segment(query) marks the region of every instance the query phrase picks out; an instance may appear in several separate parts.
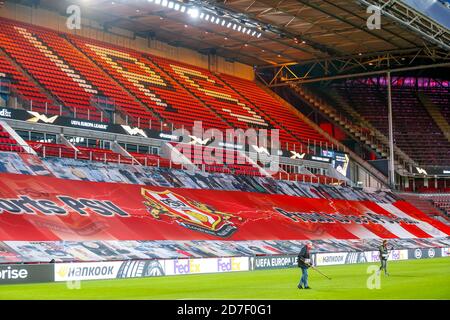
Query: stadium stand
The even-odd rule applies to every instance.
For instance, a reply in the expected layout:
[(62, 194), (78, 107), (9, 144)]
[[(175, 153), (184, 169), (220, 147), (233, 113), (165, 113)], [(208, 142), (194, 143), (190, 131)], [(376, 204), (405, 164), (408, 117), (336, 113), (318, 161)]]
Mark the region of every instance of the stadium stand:
[[(213, 127), (223, 129), (225, 124), (197, 101), (191, 97), (176, 83), (168, 77), (154, 65), (140, 54), (133, 51), (86, 39), (82, 39), (77, 37), (70, 37), (71, 41), (81, 50), (101, 67), (108, 72), (108, 74), (121, 84), (144, 104), (155, 112), (161, 119), (177, 128), (185, 127), (192, 128), (195, 121), (203, 120), (206, 128)], [(148, 127), (152, 127), (145, 115), (141, 113), (142, 125)], [(152, 119), (154, 127), (159, 128), (159, 122)]]
[[(220, 80), (217, 76), (206, 70), (155, 56), (148, 57), (169, 74), (206, 105), (222, 117), (231, 127), (245, 129), (251, 128), (270, 129), (275, 128), (280, 129), (280, 143), (289, 143), (292, 147), (297, 145), (296, 150), (300, 150), (300, 144), (298, 139), (282, 129), (276, 126), (274, 121), (262, 115), (258, 108), (249, 102), (246, 103), (245, 99), (235, 91)], [(306, 145), (302, 148), (307, 151)], [(302, 122), (297, 118), (298, 123)]]
[(250, 175), (261, 175), (259, 169), (250, 162), (250, 159), (238, 151), (229, 149), (196, 145), (192, 145), (180, 143), (176, 144), (173, 143), (173, 146), (189, 158), (191, 162), (201, 169), (210, 172), (215, 172), (239, 174)]
[(450, 195), (443, 195), (437, 196), (413, 194), (409, 194), (401, 193), (399, 196), (415, 206), (417, 208), (431, 217), (450, 225), (450, 223), (448, 207), (450, 203)]
[(168, 159), (160, 156), (159, 155), (130, 152), (130, 155), (138, 162), (142, 165), (147, 166), (165, 167), (168, 168), (180, 169), (182, 166), (179, 164), (174, 163)]
[(422, 90), (422, 93), (430, 99), (439, 109), (441, 113), (448, 123), (450, 123), (450, 92), (449, 88), (444, 88), (437, 87), (433, 88), (427, 88)]
[(41, 142), (31, 141), (26, 141), (40, 156), (45, 157), (56, 157), (71, 158), (83, 160), (106, 162), (119, 163), (126, 163), (130, 164), (133, 162), (131, 158), (124, 156), (107, 149), (96, 148), (80, 147), (80, 146), (75, 149), (62, 144), (57, 144)]
[[(92, 39), (84, 37), (91, 31), (66, 33), (0, 17), (0, 86), (7, 86), (19, 100), (20, 117), (4, 120), (7, 131), (0, 128), (0, 248), (12, 255), (0, 255), (0, 262), (42, 262), (57, 257), (58, 261), (77, 261), (146, 260), (203, 257), (247, 257), (249, 261), (259, 255), (296, 254), (306, 241), (315, 241), (315, 252), (351, 252), (375, 249), (381, 239), (389, 239), (393, 249), (450, 248), (449, 194), (421, 196), (395, 193), (375, 175), (367, 171), (368, 163), (350, 166), (350, 156), (359, 156), (346, 148), (354, 141), (343, 141), (340, 145), (345, 152), (333, 152), (337, 147), (318, 129), (321, 118), (314, 112), (301, 114), (303, 104), (285, 104), (266, 88), (256, 82), (214, 71), (223, 68), (210, 66), (208, 55), (208, 69), (169, 59), (177, 55), (154, 56), (152, 35), (134, 30), (128, 46), (119, 33), (109, 39), (108, 22)], [(395, 84), (393, 92), (395, 143), (420, 164), (444, 166), (450, 162), (450, 145), (443, 128), (429, 112), (421, 95), (426, 96), (448, 122), (450, 115), (449, 94), (438, 88), (419, 90)], [(214, 128), (224, 132), (228, 129), (279, 129), (281, 150), (270, 148), (285, 160), (277, 172), (271, 172), (267, 163), (250, 157), (250, 152), (265, 153), (257, 146), (233, 141), (227, 150), (212, 147), (198, 137), (192, 135), (190, 144), (175, 142), (187, 137), (177, 136), (172, 130), (181, 128), (192, 129), (196, 121), (201, 121), (204, 129)], [(382, 84), (363, 79), (334, 85), (343, 100), (380, 131), (387, 135), (386, 94)], [(67, 116), (55, 125), (40, 114), (30, 121), (25, 100), (33, 100), (32, 111)], [(416, 183), (415, 190), (427, 192), (449, 192), (444, 183)], [(302, 58), (329, 57), (324, 45), (316, 44), (304, 52)], [(186, 163), (175, 162), (169, 152), (187, 147)], [(74, 124), (74, 119), (119, 123), (97, 128), (92, 122), (83, 121), (84, 125)], [(353, 127), (364, 136), (372, 129), (358, 123)], [(359, 119), (345, 110), (341, 110), (352, 123)], [(23, 138), (36, 154), (27, 152), (19, 137)], [(147, 47), (138, 45), (137, 38), (148, 41)]]
[(9, 133), (3, 129), (2, 125), (0, 123), (0, 151), (25, 152), (23, 148), (17, 144), (17, 141), (12, 138), (11, 137)]
[[(10, 63), (0, 50), (0, 84), (3, 86), (8, 86), (11, 93), (18, 98), (17, 104), (30, 108), (30, 101), (33, 110), (40, 112), (60, 113), (59, 107), (54, 106), (50, 100), (40, 90), (40, 89), (29, 80)], [(10, 102), (11, 107), (16, 107), (16, 103)], [(0, 35), (0, 39), (4, 39), (2, 35)]]
[[(47, 29), (35, 27), (30, 25), (13, 23), (6, 20), (0, 20), (11, 39), (18, 38), (22, 48), (30, 47), (29, 53), (17, 55), (16, 48), (12, 45), (8, 52), (19, 62), (62, 103), (65, 107), (69, 107), (78, 118), (95, 120), (109, 121), (107, 113), (99, 114), (103, 111), (95, 106), (95, 98), (107, 98), (111, 100), (115, 111), (130, 111), (131, 117), (135, 109), (139, 110), (140, 106), (125, 92), (118, 86), (111, 81), (85, 57), (81, 54), (66, 40), (55, 32)], [(42, 71), (42, 64), (46, 60), (45, 67), (51, 70), (48, 74)], [(50, 114), (59, 114), (59, 107), (55, 110), (48, 110)], [(70, 93), (66, 88), (71, 88)]]
[(441, 209), (446, 213), (447, 217), (450, 217), (450, 196), (448, 195), (439, 195), (441, 196), (436, 196), (432, 198), (432, 200), (435, 206), (439, 207)]
[(269, 115), (277, 123), (292, 135), (302, 140), (307, 146), (309, 141), (316, 141), (316, 144), (331, 146), (331, 143), (328, 141), (316, 131), (310, 127), (305, 123), (301, 121), (296, 121), (297, 117), (293, 111), (277, 101), (262, 89), (254, 82), (223, 74), (223, 75), (218, 76), (245, 99)]
[[(81, 54), (62, 36), (57, 35), (48, 31), (42, 34), (42, 36), (46, 43), (52, 46), (57, 53), (64, 58), (64, 60), (72, 66), (79, 74), (96, 88), (97, 92), (95, 95), (89, 94), (87, 98), (90, 100), (91, 107), (95, 102), (95, 96), (99, 99), (109, 99), (112, 105), (113, 111), (121, 112), (123, 114), (128, 113), (133, 116), (133, 110), (139, 110), (140, 106), (128, 94), (112, 81), (98, 68)], [(106, 111), (102, 117), (104, 121), (113, 120), (108, 118)], [(99, 111), (102, 111), (98, 106)]]
[[(394, 142), (399, 147), (413, 159), (421, 165), (445, 165), (450, 163), (450, 143), (424, 107), (417, 95), (417, 89), (402, 86), (394, 86), (392, 90), (393, 119), (394, 123)], [(387, 136), (388, 132), (387, 109), (387, 95), (386, 90), (380, 90), (379, 86), (369, 80), (345, 83), (337, 86), (337, 88), (343, 98), (367, 120), (371, 122), (375, 127)], [(420, 128), (428, 128), (426, 133)], [(433, 141), (432, 145), (428, 141)]]
[(270, 124), (264, 118), (249, 107), (243, 101), (237, 94), (227, 87), (215, 76), (206, 70), (158, 57), (152, 56), (148, 57), (158, 65), (198, 98), (211, 108), (215, 110), (224, 119), (235, 127), (244, 129), (254, 127), (270, 128)]
[(97, 109), (90, 104), (90, 96), (98, 94), (97, 88), (82, 76), (59, 55), (55, 50), (45, 43), (43, 39), (46, 33), (51, 37), (51, 32), (47, 32), (32, 26), (23, 24), (13, 23), (4, 19), (0, 19), (0, 26), (2, 29), (1, 45), (8, 54), (37, 81), (50, 92), (59, 101), (66, 107), (77, 113), (77, 117), (87, 119), (100, 120), (101, 116)]
[[(6, 19), (0, 19), (1, 26), (5, 30), (0, 43), (3, 49), (63, 106), (68, 108), (79, 118), (100, 121), (108, 121), (108, 115), (95, 105), (95, 98), (103, 97), (111, 100), (116, 110), (127, 116), (128, 123), (138, 127), (171, 128), (192, 128), (194, 121), (201, 120), (203, 128), (216, 128), (220, 130), (233, 127), (244, 129), (252, 128), (279, 129), (281, 144), (291, 149), (312, 152), (306, 145), (326, 145), (331, 148), (332, 144), (283, 105), (273, 99), (253, 82), (223, 75), (224, 82), (217, 76), (207, 70), (154, 56), (145, 55), (135, 51), (80, 37), (57, 33), (51, 30), (17, 22)], [(36, 100), (37, 111), (46, 111), (51, 114), (60, 114), (60, 106), (53, 106), (46, 99), (46, 108), (37, 108), (42, 97), (34, 96), (26, 96)], [(19, 39), (16, 45), (14, 39)], [(71, 87), (70, 92), (65, 89)], [(112, 79), (108, 79), (107, 73)]]
[[(276, 180), (271, 177), (265, 177), (255, 174), (239, 174), (230, 170), (223, 173), (215, 171), (210, 173), (201, 171), (179, 170), (180, 166), (158, 165), (137, 166), (124, 163), (118, 164), (118, 161), (104, 161), (103, 155), (91, 160), (87, 157), (76, 159), (73, 151), (64, 149), (69, 155), (64, 158), (64, 151), (59, 157), (60, 147), (51, 157), (39, 159), (34, 157), (35, 162), (41, 164), (32, 168), (28, 168), (19, 154), (8, 152), (0, 153), (0, 161), (5, 164), (1, 167), (0, 172), (23, 174), (51, 175), (62, 179), (80, 180), (80, 176), (74, 176), (74, 172), (82, 173), (83, 180), (95, 182), (116, 182), (157, 186), (220, 190), (260, 192), (278, 194), (283, 194), (313, 197), (330, 197), (334, 196), (344, 198), (350, 193), (349, 199), (370, 199), (381, 202), (396, 199), (394, 194), (383, 191), (379, 191), (372, 193), (367, 193), (344, 186), (329, 186), (330, 193), (322, 190), (319, 184), (325, 181), (323, 179), (311, 181), (311, 176), (306, 179), (297, 178), (283, 179)], [(315, 190), (314, 185), (318, 185), (317, 191), (308, 191), (310, 187)], [(296, 188), (296, 184), (304, 187), (306, 191)], [(337, 178), (333, 181), (328, 176), (328, 183), (337, 182)], [(38, 142), (37, 145), (33, 144), (39, 152), (40, 147)], [(342, 194), (336, 190), (343, 190)]]

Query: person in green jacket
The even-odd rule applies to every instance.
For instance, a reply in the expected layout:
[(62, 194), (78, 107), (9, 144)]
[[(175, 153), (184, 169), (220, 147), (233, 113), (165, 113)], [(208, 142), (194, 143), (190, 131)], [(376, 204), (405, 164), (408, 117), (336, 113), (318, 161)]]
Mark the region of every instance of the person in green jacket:
[(379, 246), (379, 253), (381, 265), (378, 271), (378, 275), (384, 268), (384, 271), (385, 275), (389, 276), (389, 274), (387, 271), (387, 261), (389, 253), (388, 252), (387, 244), (387, 240), (383, 240), (382, 245)]

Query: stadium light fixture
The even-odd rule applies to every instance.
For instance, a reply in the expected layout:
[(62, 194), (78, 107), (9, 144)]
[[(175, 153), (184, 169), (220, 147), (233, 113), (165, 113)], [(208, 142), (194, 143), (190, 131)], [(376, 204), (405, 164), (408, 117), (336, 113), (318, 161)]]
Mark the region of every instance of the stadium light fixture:
[(189, 2), (178, 0), (147, 0), (148, 3), (153, 3), (157, 5), (161, 5), (162, 7), (188, 14), (191, 18), (195, 19), (199, 18), (206, 21), (220, 25), (224, 27), (231, 28), (236, 31), (241, 32), (245, 35), (247, 35), (260, 38), (261, 34), (262, 33), (255, 30), (259, 26), (253, 26), (255, 29), (251, 27), (251, 23), (241, 18), (238, 19), (232, 15), (220, 11), (216, 8), (211, 8), (206, 6), (198, 7), (193, 5), (194, 1)]
[(200, 13), (198, 9), (194, 7), (195, 8), (192, 8), (188, 9), (188, 13), (191, 17), (195, 19), (198, 18)]

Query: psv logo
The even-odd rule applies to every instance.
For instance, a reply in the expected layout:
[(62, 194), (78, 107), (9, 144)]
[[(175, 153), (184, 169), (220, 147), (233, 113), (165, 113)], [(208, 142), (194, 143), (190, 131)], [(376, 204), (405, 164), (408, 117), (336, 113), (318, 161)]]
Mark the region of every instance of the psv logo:
[(190, 200), (169, 190), (158, 192), (152, 191), (141, 187), (141, 193), (145, 200), (144, 202), (150, 215), (154, 218), (160, 220), (168, 219), (176, 222), (181, 226), (191, 230), (205, 233), (223, 238), (229, 237), (238, 229), (233, 221), (242, 221), (243, 219), (228, 213), (218, 211), (207, 205), (196, 201)]

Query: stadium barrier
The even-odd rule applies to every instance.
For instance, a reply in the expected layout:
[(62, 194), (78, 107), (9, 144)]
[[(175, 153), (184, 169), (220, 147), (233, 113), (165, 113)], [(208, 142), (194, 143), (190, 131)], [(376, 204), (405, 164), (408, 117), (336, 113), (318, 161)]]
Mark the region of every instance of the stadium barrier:
[(298, 260), (297, 256), (293, 255), (278, 255), (274, 256), (257, 256), (249, 258), (250, 262), (250, 269), (253, 270), (271, 269), (292, 268), (298, 266)]
[[(333, 265), (351, 264), (360, 263), (372, 263), (380, 261), (378, 251), (365, 251), (361, 252), (350, 252), (328, 253), (320, 253), (315, 255), (313, 259), (316, 266)], [(388, 260), (396, 261), (397, 260), (408, 260), (408, 250), (403, 249), (401, 250), (390, 250)]]
[(228, 257), (224, 258), (184, 259), (176, 259), (164, 260), (160, 259), (98, 262), (38, 264), (10, 264), (0, 265), (0, 284), (36, 283), (47, 282), (60, 282), (71, 281), (96, 280), (166, 276), (195, 274), (216, 273), (249, 271), (249, 257)]
[[(152, 277), (182, 275), (250, 271), (269, 269), (297, 268), (297, 255), (275, 255), (273, 256), (235, 257), (217, 258), (177, 259), (134, 260), (121, 261), (39, 264), (12, 264), (0, 265), (0, 284), (17, 284), (51, 282), (60, 282), (115, 279)], [(361, 263), (372, 263), (380, 261), (378, 251), (319, 253), (312, 255), (312, 260), (315, 266), (352, 264)], [(391, 250), (388, 259), (392, 261), (415, 259), (446, 257), (450, 256), (450, 248), (418, 248), (414, 249)]]
[[(0, 107), (0, 119), (10, 119), (24, 121), (30, 123), (47, 124), (64, 127), (79, 129), (84, 129), (113, 134), (117, 134), (145, 138), (151, 138), (161, 140), (168, 142), (181, 142), (189, 136), (194, 129), (181, 125), (175, 125), (172, 123), (159, 122), (152, 125), (151, 121), (145, 124), (138, 119), (132, 123), (127, 121), (127, 116), (124, 124), (115, 123), (115, 121), (109, 122), (95, 121), (91, 119), (85, 119), (74, 117), (69, 117), (59, 114), (53, 115), (20, 109), (8, 108), (4, 108)], [(288, 158), (292, 157), (292, 151), (296, 151), (303, 155), (302, 159), (312, 161), (324, 163), (330, 163), (340, 157), (345, 158), (346, 153), (342, 151), (334, 150), (335, 146), (332, 144), (329, 145), (313, 139), (308, 139), (308, 148), (302, 148), (294, 144), (290, 145), (288, 144), (281, 146), (281, 155)], [(233, 149), (250, 151), (254, 149), (247, 144), (237, 144), (230, 147)], [(224, 144), (223, 148), (228, 149), (230, 145)]]
[(447, 257), (448, 255), (448, 249), (450, 248), (441, 248), (441, 250), (434, 248), (418, 248), (416, 249), (410, 249), (408, 250), (408, 254), (410, 259), (423, 259), (430, 258), (443, 257)]
[[(362, 263), (375, 263), (380, 261), (378, 251), (361, 251), (359, 252), (346, 252), (320, 253), (312, 254), (311, 260), (315, 266), (340, 265)], [(415, 249), (390, 250), (388, 261), (410, 260), (429, 258), (447, 257), (450, 256), (450, 248), (419, 248)], [(250, 257), (250, 270), (272, 269), (293, 268), (298, 267), (297, 262), (297, 256), (293, 255), (276, 255), (272, 256), (262, 256)]]
[(54, 281), (54, 264), (9, 264), (7, 265), (0, 265), (0, 284), (24, 284), (29, 283), (50, 282)]
[(248, 257), (229, 257), (227, 258), (184, 259), (158, 260), (151, 260), (100, 262), (74, 263), (65, 263), (55, 264), (54, 274), (56, 282), (63, 281), (90, 280), (125, 278), (146, 277), (179, 275), (228, 272), (249, 271), (249, 261)]

